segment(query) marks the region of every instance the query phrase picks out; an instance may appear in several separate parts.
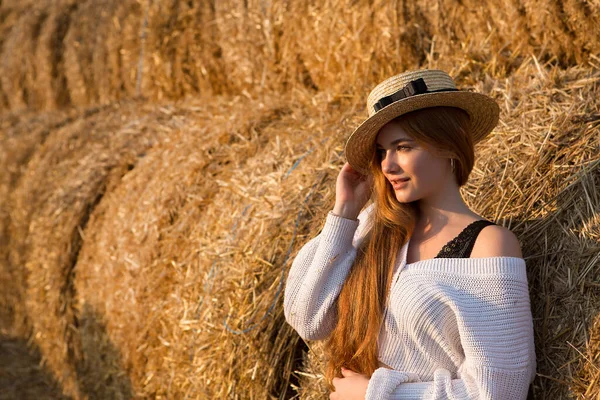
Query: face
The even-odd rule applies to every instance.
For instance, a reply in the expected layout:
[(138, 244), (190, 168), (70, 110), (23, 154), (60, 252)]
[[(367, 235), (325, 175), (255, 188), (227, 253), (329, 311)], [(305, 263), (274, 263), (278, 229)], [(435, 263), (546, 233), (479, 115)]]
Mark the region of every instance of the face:
[(392, 185), (398, 201), (404, 203), (415, 201), (432, 195), (441, 190), (453, 177), (451, 173), (449, 159), (445, 157), (439, 157), (422, 147), (408, 135), (396, 121), (391, 121), (380, 129), (376, 141), (377, 150), (381, 161), (381, 168), (383, 173)]

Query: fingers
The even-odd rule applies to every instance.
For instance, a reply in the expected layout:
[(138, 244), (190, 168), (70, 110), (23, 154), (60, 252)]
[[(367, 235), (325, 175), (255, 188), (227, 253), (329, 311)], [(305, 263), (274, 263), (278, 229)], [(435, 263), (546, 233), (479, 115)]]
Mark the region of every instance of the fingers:
[(352, 167), (347, 161), (342, 168), (342, 170), (345, 170), (353, 175), (361, 178), (366, 176), (357, 170)]
[[(342, 367), (341, 366), (341, 371), (344, 378), (335, 377), (331, 380), (333, 384), (337, 391), (337, 386), (340, 382), (343, 379), (350, 376), (355, 375), (359, 375), (358, 373), (346, 368)], [(335, 391), (330, 393), (329, 398), (331, 400), (337, 400), (339, 399), (339, 395), (340, 394)]]

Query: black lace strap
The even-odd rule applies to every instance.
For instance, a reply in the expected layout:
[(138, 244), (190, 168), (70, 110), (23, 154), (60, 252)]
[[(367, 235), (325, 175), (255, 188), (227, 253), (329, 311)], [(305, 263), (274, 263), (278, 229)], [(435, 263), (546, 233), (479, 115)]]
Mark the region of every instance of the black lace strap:
[(496, 225), (495, 223), (488, 220), (475, 220), (467, 226), (454, 238), (444, 245), (438, 254), (435, 258), (469, 258), (478, 234), (485, 226), (492, 225)]

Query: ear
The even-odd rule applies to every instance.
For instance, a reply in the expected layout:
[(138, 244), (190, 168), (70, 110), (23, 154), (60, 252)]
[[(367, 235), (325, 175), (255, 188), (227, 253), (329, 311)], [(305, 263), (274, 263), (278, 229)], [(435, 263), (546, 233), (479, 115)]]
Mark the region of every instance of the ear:
[(357, 373), (349, 369), (342, 367), (341, 366), (341, 371), (343, 376), (346, 377), (354, 375), (357, 375)]

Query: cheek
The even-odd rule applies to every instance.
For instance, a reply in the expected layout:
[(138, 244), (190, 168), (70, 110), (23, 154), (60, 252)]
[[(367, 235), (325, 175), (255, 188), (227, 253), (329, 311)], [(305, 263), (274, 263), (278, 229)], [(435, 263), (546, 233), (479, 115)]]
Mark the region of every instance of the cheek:
[(432, 185), (438, 185), (438, 183), (444, 176), (444, 164), (442, 159), (433, 156), (426, 152), (420, 152), (414, 154), (410, 161), (410, 166), (407, 170), (417, 182), (419, 186)]

